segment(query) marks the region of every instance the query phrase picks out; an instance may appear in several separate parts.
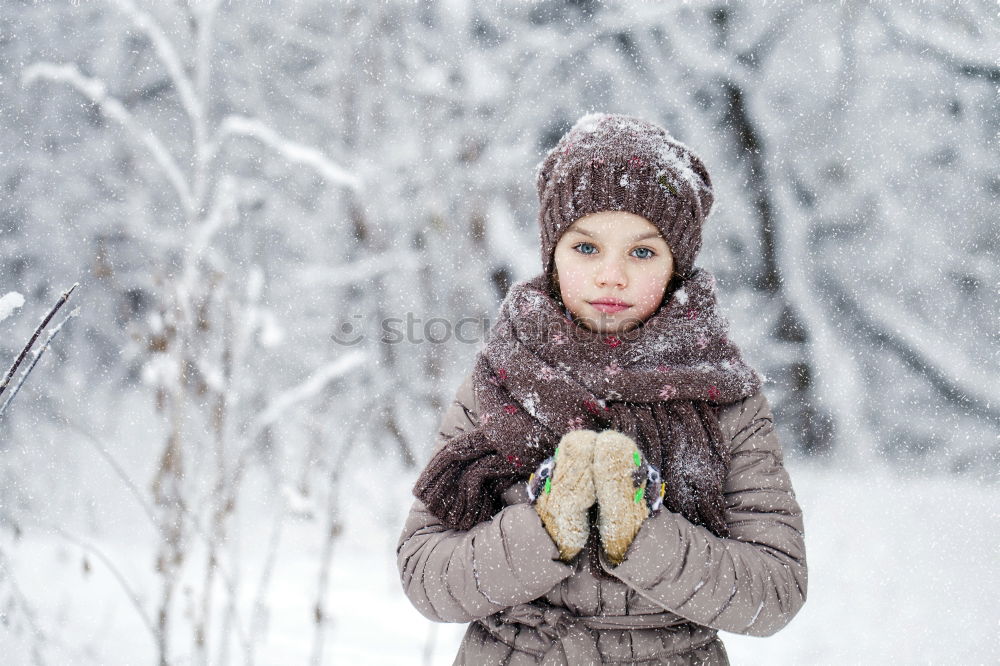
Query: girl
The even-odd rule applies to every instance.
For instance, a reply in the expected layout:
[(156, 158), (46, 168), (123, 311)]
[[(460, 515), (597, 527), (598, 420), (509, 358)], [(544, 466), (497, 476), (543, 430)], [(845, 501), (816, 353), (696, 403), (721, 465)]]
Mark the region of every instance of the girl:
[(537, 169), (543, 273), (510, 287), (488, 341), (443, 419), (437, 449), (415, 485), (413, 505), (396, 550), (401, 580), (408, 598), (425, 617), (444, 622), (470, 622), (456, 664), (728, 664), (718, 630), (766, 637), (786, 625), (805, 602), (807, 581), (802, 515), (786, 472), (761, 378), (727, 336), (728, 322), (717, 311), (713, 276), (693, 264), (701, 244), (701, 229), (714, 201), (710, 177), (700, 158), (657, 125), (624, 115), (584, 115), (546, 156)]

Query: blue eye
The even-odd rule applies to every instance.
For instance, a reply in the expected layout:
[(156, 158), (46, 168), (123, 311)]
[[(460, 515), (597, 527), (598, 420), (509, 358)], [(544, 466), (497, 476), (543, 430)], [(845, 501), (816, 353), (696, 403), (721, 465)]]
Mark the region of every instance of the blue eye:
[(634, 252), (644, 252), (649, 253), (645, 256), (642, 256), (637, 258), (644, 259), (650, 258), (655, 254), (648, 248), (641, 247), (643, 248), (637, 248)]
[[(593, 248), (594, 247), (591, 243), (587, 242), (583, 242), (578, 244), (573, 248), (579, 250), (581, 247), (586, 246)], [(585, 252), (581, 251), (581, 253), (586, 255), (593, 254), (590, 252)]]

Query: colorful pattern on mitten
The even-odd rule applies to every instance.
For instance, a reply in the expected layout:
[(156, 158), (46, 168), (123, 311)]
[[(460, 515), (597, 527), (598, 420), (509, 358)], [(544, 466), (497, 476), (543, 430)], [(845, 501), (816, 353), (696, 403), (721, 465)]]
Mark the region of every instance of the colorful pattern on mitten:
[[(537, 469), (529, 478), (527, 485), (527, 493), (531, 502), (535, 502), (540, 494), (551, 492), (551, 480), (555, 462), (555, 455), (543, 460)], [(558, 454), (558, 447), (556, 452)]]
[(635, 501), (644, 500), (649, 508), (650, 515), (656, 515), (663, 506), (665, 496), (666, 486), (659, 469), (650, 463), (636, 450), (633, 455), (633, 462), (639, 461), (633, 475), (633, 483), (636, 488)]

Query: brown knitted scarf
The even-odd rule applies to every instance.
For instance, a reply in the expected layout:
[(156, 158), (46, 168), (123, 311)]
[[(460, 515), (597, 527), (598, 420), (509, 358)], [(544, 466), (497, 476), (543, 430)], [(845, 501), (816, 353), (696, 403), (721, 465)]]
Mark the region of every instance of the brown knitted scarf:
[(617, 430), (633, 437), (648, 460), (661, 469), (666, 485), (666, 507), (722, 536), (726, 536), (722, 488), (729, 466), (729, 447), (720, 430), (717, 408), (756, 393), (763, 380), (743, 359), (739, 350), (727, 336), (728, 322), (716, 312), (715, 279), (708, 271), (696, 267), (641, 326), (619, 336), (594, 333), (568, 318), (551, 292), (552, 286), (544, 274), (511, 286), (485, 348), (477, 356), (472, 380), (480, 411), (478, 427), (450, 438), (431, 459), (417, 481), (413, 493), (449, 528), (465, 530), (490, 518), (503, 507), (502, 493), (516, 481), (525, 480), (541, 461), (552, 454), (562, 435), (573, 429)]

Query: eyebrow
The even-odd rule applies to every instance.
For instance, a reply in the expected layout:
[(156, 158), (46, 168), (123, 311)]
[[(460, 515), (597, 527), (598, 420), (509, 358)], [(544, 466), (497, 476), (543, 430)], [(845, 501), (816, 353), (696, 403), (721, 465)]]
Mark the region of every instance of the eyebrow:
[[(661, 234), (657, 231), (655, 231), (633, 238), (630, 242), (636, 242), (647, 239), (654, 238), (662, 238)], [(593, 233), (579, 227), (572, 230), (572, 231), (592, 238), (596, 237)]]

